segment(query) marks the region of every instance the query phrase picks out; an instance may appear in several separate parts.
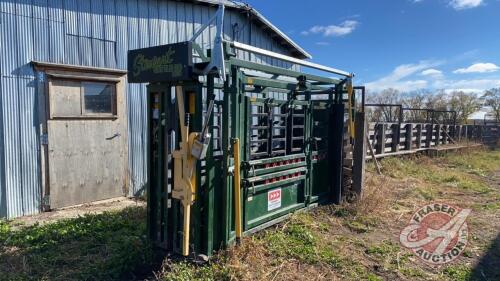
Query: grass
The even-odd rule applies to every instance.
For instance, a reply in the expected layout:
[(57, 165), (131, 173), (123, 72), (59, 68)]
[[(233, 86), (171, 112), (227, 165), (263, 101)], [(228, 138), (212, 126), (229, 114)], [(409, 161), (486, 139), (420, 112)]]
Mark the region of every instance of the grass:
[(166, 266), (165, 270), (163, 273), (163, 279), (167, 281), (186, 281), (197, 280), (214, 281), (218, 281), (231, 280), (230, 270), (226, 267), (218, 263), (211, 263), (205, 266), (197, 266), (193, 264), (186, 262), (179, 262), (175, 263), (169, 262)]
[(148, 266), (152, 260), (152, 249), (145, 237), (145, 208), (128, 208), (119, 212), (107, 213), (96, 215), (88, 215), (72, 219), (66, 219), (51, 224), (23, 227), (13, 230), (7, 222), (0, 223), (0, 272), (3, 272), (0, 279), (5, 280), (119, 280), (132, 277), (143, 267)]
[[(320, 207), (310, 212), (295, 214), (281, 224), (244, 239), (241, 245), (217, 253), (207, 264), (201, 265), (184, 260), (164, 259), (162, 266), (155, 266), (156, 256), (152, 247), (145, 238), (145, 209), (140, 207), (126, 209), (122, 211), (62, 220), (52, 224), (28, 226), (18, 225), (14, 222), (0, 221), (0, 280), (121, 280), (146, 278), (171, 281), (206, 280), (374, 280), (472, 280), (474, 275), (471, 265), (490, 248), (480, 245), (490, 245), (492, 238), (482, 235), (489, 230), (496, 236), (497, 230), (500, 193), (493, 185), (489, 177), (500, 170), (500, 152), (478, 151), (431, 159), (424, 157), (406, 159), (388, 158), (382, 161), (384, 176), (371, 175), (366, 179), (367, 187), (363, 198), (355, 203)], [(399, 232), (417, 207), (426, 202), (435, 200), (467, 203), (476, 211), (489, 216), (487, 221), (470, 221), (471, 233), (468, 246), (462, 258), (453, 264), (434, 269), (422, 263), (410, 252), (399, 245), (398, 238)]]
[(340, 267), (342, 262), (338, 256), (334, 253), (333, 249), (324, 243), (325, 241), (321, 240), (310, 222), (312, 218), (311, 218), (310, 214), (300, 214), (292, 219), (292, 221), (279, 231), (268, 231), (262, 238), (270, 252), (279, 257), (287, 258), (291, 257), (310, 264), (320, 263), (325, 263), (335, 267)]
[(464, 281), (471, 280), (472, 278), (472, 272), (470, 268), (466, 266), (462, 265), (453, 265), (446, 267), (443, 271), (443, 273), (453, 280), (460, 281)]
[(499, 170), (500, 170), (500, 154), (498, 150), (494, 151), (488, 150), (475, 150), (468, 153), (457, 153), (449, 154), (445, 156), (445, 160), (451, 165), (455, 166), (462, 171), (480, 176), (487, 176)]
[[(477, 167), (484, 167), (484, 160), (471, 161), (472, 164), (465, 164), (471, 156), (464, 157), (456, 156), (453, 157), (449, 156), (452, 160), (453, 165), (435, 165), (429, 168), (429, 158), (425, 157), (419, 157), (411, 159), (393, 158), (387, 158), (382, 160), (382, 173), (391, 177), (398, 179), (403, 179), (410, 177), (422, 180), (433, 184), (450, 186), (451, 187), (457, 187), (461, 189), (485, 194), (491, 192), (491, 188), (482, 180), (468, 175), (464, 170), (469, 166), (473, 169), (483, 169)], [(428, 194), (423, 194), (424, 198), (433, 199), (435, 196)], [(486, 173), (487, 170), (480, 170)], [(476, 155), (475, 159), (480, 157)], [(446, 158), (441, 160), (448, 160)], [(495, 155), (500, 153), (494, 153)]]

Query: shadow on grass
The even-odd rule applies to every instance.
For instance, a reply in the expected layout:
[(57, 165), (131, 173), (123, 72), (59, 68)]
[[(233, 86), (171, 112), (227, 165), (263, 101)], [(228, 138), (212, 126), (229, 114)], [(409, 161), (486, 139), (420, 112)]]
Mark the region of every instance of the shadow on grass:
[(54, 223), (42, 225), (36, 225), (14, 229), (8, 223), (0, 222), (0, 275), (0, 280), (133, 280), (146, 277), (153, 272), (156, 258), (152, 247), (146, 238), (146, 212), (144, 207), (132, 207), (116, 212), (87, 215), (76, 218), (62, 220)]
[(481, 259), (473, 270), (471, 276), (471, 280), (500, 280), (500, 233), (499, 233), (488, 249), (485, 255)]

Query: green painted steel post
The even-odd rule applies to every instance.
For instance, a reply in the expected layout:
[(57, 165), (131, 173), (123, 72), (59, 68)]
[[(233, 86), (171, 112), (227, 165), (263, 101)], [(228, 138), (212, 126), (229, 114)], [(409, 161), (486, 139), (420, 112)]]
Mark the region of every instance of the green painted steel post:
[(223, 189), (224, 187), (223, 196), (223, 222), (221, 227), (222, 229), (222, 243), (224, 246), (228, 246), (230, 235), (230, 223), (232, 218), (231, 213), (232, 199), (231, 201), (232, 191), (231, 193), (232, 184), (229, 175), (230, 157), (229, 153), (230, 149), (230, 126), (232, 85), (231, 87), (230, 82), (235, 73), (231, 72), (231, 74), (226, 77), (224, 84), (223, 111), (223, 120), (222, 124), (223, 128), (222, 141), (223, 159), (224, 157), (223, 170)]
[[(216, 187), (215, 180), (215, 165), (213, 157), (213, 150), (214, 140), (212, 135), (208, 148), (205, 167), (206, 175), (204, 195), (204, 236), (206, 240), (205, 253), (210, 256), (214, 249), (214, 234), (215, 206), (214, 202), (215, 198), (214, 191)], [(214, 75), (207, 75), (207, 109), (208, 107), (209, 97), (214, 94)], [(212, 112), (210, 119), (206, 121), (209, 125), (209, 132), (213, 134), (213, 125), (214, 115)]]
[[(204, 209), (204, 203), (201, 185), (201, 161), (196, 161), (196, 196), (191, 212), (191, 229), (190, 234), (195, 253), (202, 253), (203, 245), (207, 238), (203, 236), (202, 225), (202, 209)], [(188, 110), (186, 111), (191, 113), (190, 132), (201, 132), (203, 125), (203, 105), (202, 84), (196, 81), (185, 84), (185, 92), (187, 96), (188, 103), (187, 104)], [(190, 100), (194, 98), (194, 102)], [(190, 111), (194, 109), (194, 113)], [(194, 108), (188, 108), (193, 106)]]
[[(152, 190), (153, 189), (152, 180), (153, 174), (151, 168), (147, 172), (147, 178), (146, 189), (147, 195), (147, 222), (148, 238), (155, 242), (156, 224), (156, 209), (154, 197)], [(149, 89), (148, 87), (147, 102), (147, 139), (149, 144), (147, 147), (147, 160), (149, 167), (154, 167), (153, 166), (152, 149), (151, 145), (153, 137), (151, 133), (152, 129), (152, 101), (153, 97), (149, 93)]]
[(304, 193), (306, 204), (310, 204), (312, 193), (312, 186), (314, 181), (312, 157), (313, 148), (312, 147), (312, 143), (316, 140), (313, 140), (312, 129), (314, 120), (313, 119), (313, 107), (311, 99), (311, 95), (310, 91), (306, 91), (305, 99), (308, 103), (305, 109), (304, 128), (304, 141), (305, 145), (304, 152), (306, 156), (307, 168), (308, 166), (307, 177), (305, 183), (305, 191)]
[(167, 190), (166, 191), (165, 179), (164, 166), (166, 158), (165, 147), (165, 99), (165, 94), (161, 87), (158, 91), (159, 98), (158, 119), (158, 129), (157, 131), (158, 137), (156, 158), (157, 160), (157, 166), (155, 182), (156, 182), (155, 187), (157, 199), (156, 205), (159, 206), (158, 211), (159, 218), (160, 218), (158, 227), (160, 228), (160, 235), (159, 239), (162, 244), (164, 242), (163, 237), (164, 230), (164, 226), (166, 222), (167, 209), (164, 203), (164, 196), (166, 196)]
[[(241, 87), (242, 73), (236, 66), (232, 66), (231, 69), (232, 75), (233, 73), (231, 84), (231, 93), (230, 97), (231, 103), (231, 122), (230, 120), (231, 128), (231, 147), (227, 147), (232, 151), (232, 140), (236, 138), (241, 138), (241, 129), (243, 121), (241, 117), (242, 102)], [(233, 195), (232, 188), (230, 188), (230, 192), (231, 204), (228, 205), (227, 208), (231, 218), (228, 223), (229, 223), (229, 230), (230, 228), (229, 238), (228, 242), (231, 241), (235, 238), (234, 212)], [(233, 177), (231, 177), (230, 187), (233, 187)]]
[(332, 183), (331, 198), (334, 204), (340, 204), (342, 199), (343, 171), (343, 146), (344, 126), (345, 126), (344, 122), (345, 104), (343, 103), (337, 103), (332, 105), (332, 109), (330, 121), (332, 122), (329, 127), (330, 127), (329, 142), (329, 160), (332, 165), (332, 169), (331, 173), (332, 177)]

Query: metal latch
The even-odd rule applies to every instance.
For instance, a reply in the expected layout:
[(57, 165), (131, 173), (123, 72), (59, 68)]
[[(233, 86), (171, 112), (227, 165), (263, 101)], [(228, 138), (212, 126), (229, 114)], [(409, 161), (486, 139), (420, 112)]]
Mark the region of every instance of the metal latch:
[(197, 159), (202, 160), (206, 157), (206, 155), (210, 142), (211, 138), (211, 134), (210, 133), (206, 133), (206, 135), (202, 138), (197, 138), (193, 141), (191, 149), (191, 155)]

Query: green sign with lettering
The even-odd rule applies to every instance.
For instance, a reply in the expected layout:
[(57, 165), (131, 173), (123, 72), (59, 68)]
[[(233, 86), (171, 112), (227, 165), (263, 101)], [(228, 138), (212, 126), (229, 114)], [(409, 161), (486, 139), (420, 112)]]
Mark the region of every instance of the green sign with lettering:
[(192, 79), (192, 70), (193, 66), (192, 55), (192, 42), (183, 42), (147, 48), (132, 50), (128, 51), (128, 82), (133, 83), (165, 82), (170, 81), (188, 80)]

